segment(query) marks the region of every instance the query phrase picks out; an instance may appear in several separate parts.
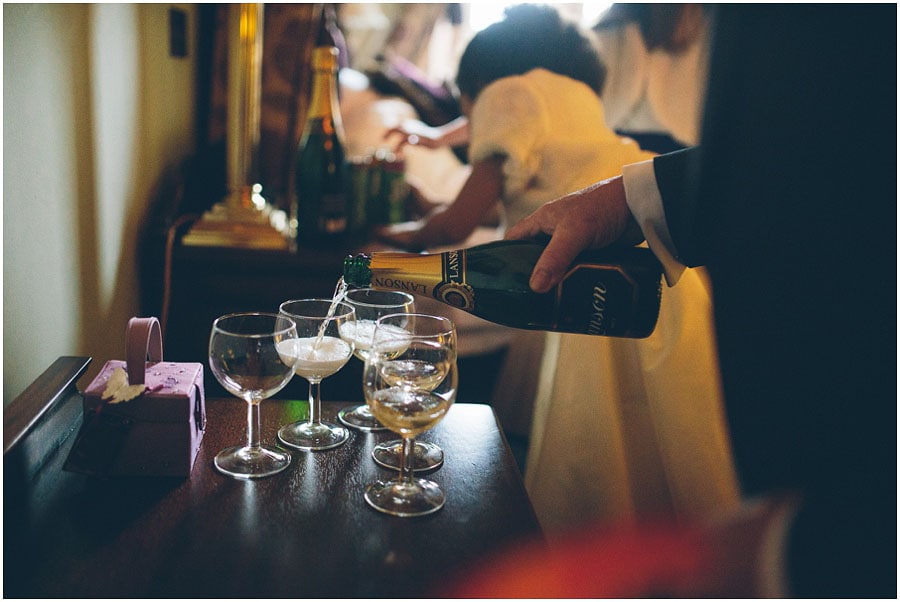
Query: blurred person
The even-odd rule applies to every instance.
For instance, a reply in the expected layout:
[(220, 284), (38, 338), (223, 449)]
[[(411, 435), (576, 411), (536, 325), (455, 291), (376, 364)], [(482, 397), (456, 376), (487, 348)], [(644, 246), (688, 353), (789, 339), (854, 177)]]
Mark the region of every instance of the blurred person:
[[(426, 213), (421, 219), (380, 229), (375, 236), (396, 246), (413, 250), (466, 244), (488, 224), (490, 237), (499, 238), (505, 226), (517, 221), (547, 201), (588, 184), (597, 172), (615, 175), (623, 164), (653, 156), (605, 126), (603, 108), (598, 96), (606, 74), (589, 34), (564, 18), (553, 6), (524, 4), (508, 8), (502, 20), (477, 33), (467, 45), (459, 61), (456, 80), (464, 117), (439, 128), (424, 131), (418, 128), (419, 144), (468, 142), (470, 174), (454, 199), (448, 203), (420, 202)], [(508, 341), (506, 355), (496, 377), (491, 400), (508, 436), (512, 435), (524, 461), (545, 337), (545, 333), (504, 329)], [(400, 147), (408, 140), (410, 133), (402, 128), (386, 132), (388, 137), (401, 132)]]
[(504, 19), (475, 34), (460, 58), (456, 80), (464, 117), (442, 127), (410, 131), (401, 127), (396, 130), (404, 134), (400, 146), (413, 135), (419, 144), (451, 144), (468, 139), (471, 174), (453, 202), (439, 206), (419, 220), (380, 229), (377, 236), (399, 246), (416, 249), (463, 241), (501, 201), (504, 223), (514, 223), (544, 203), (593, 181), (596, 173), (619, 174), (622, 164), (650, 157), (632, 141), (620, 137), (604, 125), (603, 108), (599, 98), (606, 72), (589, 37), (576, 24), (566, 21), (553, 7), (544, 5), (518, 5), (507, 9)]
[[(551, 288), (577, 253), (585, 248), (646, 241), (665, 266), (668, 283), (677, 282), (685, 266), (706, 265), (712, 280), (716, 330), (728, 423), (745, 505), (712, 521), (685, 528), (644, 524), (632, 529), (608, 530), (572, 537), (568, 555), (523, 550), (469, 575), (468, 587), (452, 592), (461, 595), (599, 596), (897, 597), (896, 517), (896, 5), (723, 5), (715, 9), (711, 60), (700, 145), (623, 168), (623, 176), (605, 180), (544, 206), (509, 230), (507, 238), (552, 237), (532, 275), (531, 287), (538, 292)], [(516, 587), (527, 574), (528, 594)]]
[[(520, 332), (511, 344), (492, 402), (503, 421), (529, 436), (525, 477), (530, 497), (547, 536), (554, 540), (566, 534), (568, 527), (586, 519), (610, 520), (654, 516), (696, 518), (720, 507), (737, 504), (737, 489), (722, 413), (720, 384), (713, 340), (709, 291), (703, 274), (691, 271), (676, 288), (666, 291), (657, 328), (647, 340), (613, 339), (585, 336)], [(624, 164), (653, 156), (607, 128), (603, 103), (597, 96), (603, 88), (597, 54), (586, 36), (560, 18), (554, 9), (526, 5), (509, 10), (506, 19), (476, 35), (462, 56), (457, 77), (465, 117), (438, 128), (396, 128), (387, 134), (403, 134), (399, 146), (412, 141), (430, 148), (468, 138), (473, 173), (455, 201), (416, 222), (392, 226), (381, 234), (396, 245), (414, 248), (462, 242), (500, 197), (511, 225), (547, 201), (592, 182), (598, 173), (617, 175)]]
[[(590, 337), (548, 335), (538, 388), (524, 481), (550, 542), (565, 541), (570, 528), (589, 520), (603, 521), (671, 518), (680, 521), (697, 519), (737, 505), (739, 496), (723, 414), (721, 390), (711, 316), (711, 294), (706, 270), (701, 267), (686, 270), (676, 287), (664, 292), (658, 327), (648, 339), (640, 341), (605, 341)], [(644, 149), (658, 151), (677, 148), (697, 140), (706, 76), (708, 20), (705, 7), (687, 4), (613, 4), (594, 28), (608, 75), (601, 96), (607, 125), (637, 141)]]

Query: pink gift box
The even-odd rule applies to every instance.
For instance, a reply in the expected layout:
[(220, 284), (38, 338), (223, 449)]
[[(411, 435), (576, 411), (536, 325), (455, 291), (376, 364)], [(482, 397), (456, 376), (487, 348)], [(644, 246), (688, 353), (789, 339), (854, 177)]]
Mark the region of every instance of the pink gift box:
[[(203, 364), (162, 361), (162, 345), (158, 320), (154, 318), (134, 318), (129, 321), (126, 342), (127, 361), (109, 360), (83, 393), (84, 424), (67, 463), (66, 469), (102, 476), (189, 476), (205, 433), (206, 421)], [(127, 385), (144, 385), (144, 391), (131, 399), (114, 403), (108, 394), (105, 400), (104, 395), (115, 369), (123, 369), (128, 375)]]

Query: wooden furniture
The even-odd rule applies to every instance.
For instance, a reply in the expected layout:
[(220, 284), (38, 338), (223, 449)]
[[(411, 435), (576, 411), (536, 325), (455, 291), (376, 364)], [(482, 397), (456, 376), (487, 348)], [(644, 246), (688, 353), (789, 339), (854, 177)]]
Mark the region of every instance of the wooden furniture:
[[(362, 493), (367, 481), (392, 475), (373, 462), (370, 449), (378, 442), (395, 436), (388, 432), (371, 434), (354, 431), (348, 444), (325, 452), (294, 452), (291, 468), (270, 478), (242, 481), (216, 473), (211, 461), (219, 450), (246, 440), (246, 404), (234, 398), (207, 398), (208, 429), (189, 479), (147, 478), (96, 479), (61, 470), (81, 421), (81, 397), (75, 382), (91, 360), (67, 356), (60, 359), (4, 411), (4, 597), (151, 598), (155, 597), (264, 598), (289, 597), (423, 597), (486, 556), (522, 541), (542, 538), (519, 472), (489, 405), (456, 403), (441, 424), (421, 438), (440, 444), (445, 451), (445, 465), (428, 475), (446, 491), (446, 506), (431, 516), (409, 519), (384, 515), (367, 506)], [(306, 402), (270, 400), (261, 405), (263, 441), (273, 441), (278, 426), (305, 416)], [(326, 402), (323, 414), (332, 420), (342, 404)]]

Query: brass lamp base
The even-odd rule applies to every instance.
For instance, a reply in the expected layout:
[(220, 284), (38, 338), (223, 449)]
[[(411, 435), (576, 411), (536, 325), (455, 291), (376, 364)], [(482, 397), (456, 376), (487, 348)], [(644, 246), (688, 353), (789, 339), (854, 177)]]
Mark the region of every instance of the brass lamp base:
[(182, 244), (189, 246), (228, 247), (237, 248), (279, 250), (286, 250), (290, 248), (288, 221), (284, 211), (271, 208), (259, 193), (258, 184), (238, 191), (230, 198), (215, 205), (200, 218), (189, 230), (182, 239)]

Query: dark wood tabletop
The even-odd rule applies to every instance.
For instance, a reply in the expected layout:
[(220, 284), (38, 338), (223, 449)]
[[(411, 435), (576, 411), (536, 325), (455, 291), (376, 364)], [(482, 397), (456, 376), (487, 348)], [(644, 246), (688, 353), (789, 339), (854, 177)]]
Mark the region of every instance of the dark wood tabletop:
[[(208, 430), (189, 479), (141, 477), (96, 478), (61, 470), (80, 419), (80, 396), (73, 391), (73, 380), (57, 373), (78, 369), (78, 358), (60, 358), (67, 361), (49, 376), (52, 382), (22, 396), (50, 396), (49, 409), (23, 410), (23, 406), (43, 406), (35, 399), (9, 405), (4, 417), (4, 597), (419, 597), (428, 595), (473, 562), (520, 542), (542, 537), (520, 475), (490, 405), (457, 403), (438, 426), (420, 438), (439, 444), (446, 452), (443, 466), (427, 475), (445, 490), (446, 506), (428, 517), (397, 518), (374, 511), (362, 498), (366, 483), (393, 474), (377, 466), (369, 454), (376, 443), (396, 436), (389, 432), (371, 434), (353, 430), (349, 443), (325, 452), (295, 452), (288, 470), (264, 479), (240, 480), (221, 475), (213, 468), (213, 458), (219, 450), (246, 441), (246, 404), (236, 399), (207, 399)], [(278, 427), (305, 414), (306, 401), (268, 400), (261, 405), (262, 441), (273, 442)], [(324, 418), (333, 420), (342, 403), (324, 403)], [(63, 386), (69, 393), (53, 395), (53, 386)]]

